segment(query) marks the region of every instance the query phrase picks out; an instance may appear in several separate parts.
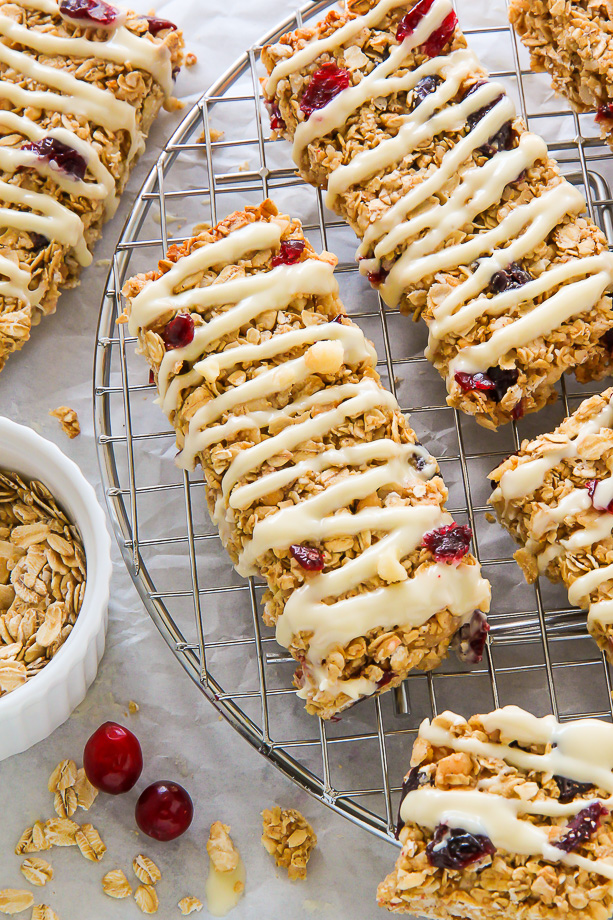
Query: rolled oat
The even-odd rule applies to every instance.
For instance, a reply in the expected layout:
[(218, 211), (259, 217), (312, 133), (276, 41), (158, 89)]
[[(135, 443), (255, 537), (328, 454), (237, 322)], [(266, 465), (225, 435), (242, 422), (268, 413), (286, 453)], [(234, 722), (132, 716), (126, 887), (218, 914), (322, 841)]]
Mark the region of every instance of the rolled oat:
[(41, 887), (53, 878), (53, 868), (47, 861), (41, 858), (33, 857), (29, 857), (23, 861), (20, 868), (22, 873), (28, 882), (34, 886)]
[(104, 875), (102, 879), (102, 884), (103, 892), (108, 896), (115, 899), (124, 899), (132, 896), (132, 889), (124, 872), (120, 869), (115, 869)]

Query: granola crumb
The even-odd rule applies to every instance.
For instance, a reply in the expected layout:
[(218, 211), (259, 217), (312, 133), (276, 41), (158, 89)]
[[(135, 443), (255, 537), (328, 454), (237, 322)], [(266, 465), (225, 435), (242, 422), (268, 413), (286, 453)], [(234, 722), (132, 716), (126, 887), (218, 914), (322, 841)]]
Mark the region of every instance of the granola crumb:
[(195, 66), (198, 62), (197, 56), (193, 53), (188, 53), (185, 58), (185, 66), (189, 68)]
[(218, 820), (211, 825), (209, 838), (206, 847), (211, 860), (217, 872), (230, 872), (236, 869), (238, 865), (240, 856), (230, 837), (230, 826), (226, 825)]
[(61, 406), (49, 412), (49, 415), (58, 419), (64, 432), (70, 439), (74, 439), (80, 434), (81, 430), (76, 411), (70, 407), (64, 406)]
[(187, 896), (178, 901), (178, 907), (180, 910), (182, 915), (186, 916), (194, 912), (199, 912), (202, 910), (203, 906), (202, 902), (197, 898), (193, 896)]
[(103, 892), (109, 897), (116, 899), (123, 899), (131, 896), (132, 892), (131, 886), (123, 870), (119, 869), (115, 869), (108, 872), (102, 879), (102, 884)]
[(38, 887), (43, 887), (46, 883), (52, 879), (54, 874), (52, 866), (45, 860), (39, 857), (29, 857), (22, 862), (20, 869), (27, 881), (32, 885)]
[(317, 843), (317, 838), (311, 825), (297, 809), (283, 809), (276, 806), (272, 809), (267, 809), (262, 813), (263, 821), (263, 832), (261, 840), (263, 845), (269, 854), (274, 857), (276, 865), (287, 869), (289, 878), (293, 880), (306, 878), (307, 872), (307, 864), (313, 850)]
[(174, 112), (179, 111), (185, 109), (186, 103), (179, 99), (175, 97), (169, 97), (163, 104), (164, 110), (168, 112)]
[(128, 712), (132, 715), (138, 713), (140, 709), (139, 705), (134, 701), (130, 699), (128, 706)]

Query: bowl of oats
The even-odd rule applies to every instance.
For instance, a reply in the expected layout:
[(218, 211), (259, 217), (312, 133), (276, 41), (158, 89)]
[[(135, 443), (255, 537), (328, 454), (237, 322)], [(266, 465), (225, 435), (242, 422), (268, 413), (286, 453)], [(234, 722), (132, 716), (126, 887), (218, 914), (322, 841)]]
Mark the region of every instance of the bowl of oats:
[(0, 761), (42, 740), (66, 720), (81, 701), (93, 681), (104, 650), (111, 570), (110, 543), (105, 517), (92, 488), (74, 462), (66, 457), (58, 447), (29, 429), (0, 416)]

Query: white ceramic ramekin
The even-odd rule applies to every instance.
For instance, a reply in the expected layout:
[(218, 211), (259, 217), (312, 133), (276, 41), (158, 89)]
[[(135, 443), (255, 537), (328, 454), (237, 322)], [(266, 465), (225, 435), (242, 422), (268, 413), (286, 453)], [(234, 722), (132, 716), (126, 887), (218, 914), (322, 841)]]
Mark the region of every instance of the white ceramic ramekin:
[(50, 490), (69, 518), (78, 525), (83, 540), (87, 566), (86, 590), (82, 606), (71, 634), (56, 655), (37, 675), (24, 685), (0, 698), (0, 761), (31, 746), (45, 738), (67, 719), (84, 697), (96, 674), (104, 649), (111, 574), (110, 540), (104, 515), (93, 490), (75, 463), (66, 457), (59, 448), (29, 429), (0, 416), (0, 468), (42, 481)]

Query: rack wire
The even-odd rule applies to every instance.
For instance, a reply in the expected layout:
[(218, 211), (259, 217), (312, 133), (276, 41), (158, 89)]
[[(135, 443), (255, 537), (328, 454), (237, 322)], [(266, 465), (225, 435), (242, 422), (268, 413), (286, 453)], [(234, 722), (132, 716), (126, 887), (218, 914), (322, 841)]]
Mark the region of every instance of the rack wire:
[[(110, 515), (125, 562), (149, 614), (186, 672), (235, 729), (293, 781), (354, 822), (392, 843), (396, 808), (413, 738), (421, 720), (447, 707), (466, 715), (514, 702), (540, 715), (551, 711), (562, 720), (586, 716), (612, 718), (611, 677), (608, 665), (586, 632), (585, 615), (570, 607), (564, 590), (548, 583), (526, 585), (512, 557), (514, 548), (508, 535), (487, 520), (488, 472), (524, 438), (551, 428), (597, 388), (580, 387), (572, 378), (561, 383), (558, 404), (496, 433), (487, 432), (446, 405), (444, 384), (423, 357), (425, 330), (384, 306), (355, 269), (353, 233), (324, 206), (321, 195), (295, 176), (286, 143), (271, 140), (260, 95), (260, 47), (327, 11), (329, 0), (307, 4), (239, 59), (197, 103), (174, 134), (145, 182), (117, 246), (101, 309), (95, 359), (95, 415), (100, 461)], [(236, 576), (206, 515), (202, 475), (181, 473), (174, 464), (174, 435), (154, 400), (154, 386), (147, 382), (145, 363), (134, 355), (135, 343), (115, 321), (122, 310), (121, 287), (134, 273), (150, 270), (171, 244), (182, 242), (199, 221), (215, 221), (247, 203), (256, 204), (270, 195), (282, 210), (300, 218), (313, 245), (328, 248), (340, 256), (337, 272), (344, 304), (377, 346), (381, 378), (394, 391), (420, 437), (438, 459), (450, 493), (448, 506), (457, 520), (473, 527), (475, 551), (493, 587), (490, 640), (482, 664), (471, 668), (450, 659), (432, 674), (412, 674), (398, 690), (359, 703), (335, 722), (326, 723), (305, 714), (290, 685), (295, 662), (281, 649), (259, 615), (263, 584)], [(475, 5), (460, 0), (457, 12), (469, 42), (516, 101), (528, 126), (544, 135), (567, 176), (585, 192), (589, 213), (613, 241), (610, 153), (595, 134), (593, 118), (578, 117), (550, 93), (546, 76), (530, 74), (527, 58), (508, 25), (504, 2), (489, 4), (477, 23), (469, 21)]]

